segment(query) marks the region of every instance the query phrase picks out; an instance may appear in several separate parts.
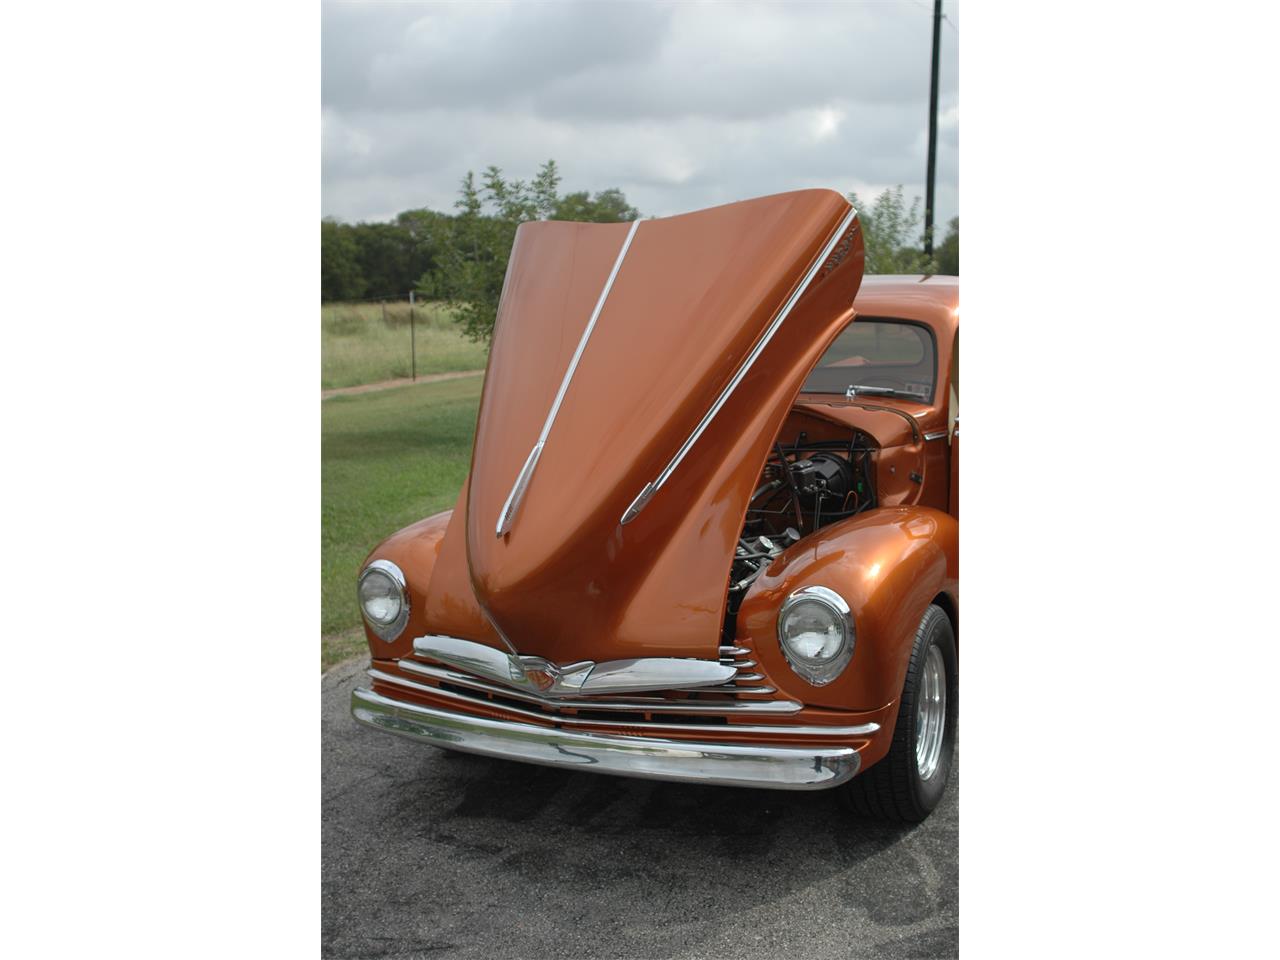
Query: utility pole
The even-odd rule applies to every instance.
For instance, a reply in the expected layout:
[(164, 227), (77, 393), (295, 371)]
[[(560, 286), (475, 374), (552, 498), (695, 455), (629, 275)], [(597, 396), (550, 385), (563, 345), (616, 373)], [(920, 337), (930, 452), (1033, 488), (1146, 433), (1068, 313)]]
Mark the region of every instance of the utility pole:
[(926, 257), (933, 257), (933, 248), (937, 134), (938, 83), (939, 65), (940, 29), (942, 17), (942, 0), (935, 0), (934, 9), (932, 43), (932, 57), (929, 118), (927, 173), (924, 237), (924, 252)]

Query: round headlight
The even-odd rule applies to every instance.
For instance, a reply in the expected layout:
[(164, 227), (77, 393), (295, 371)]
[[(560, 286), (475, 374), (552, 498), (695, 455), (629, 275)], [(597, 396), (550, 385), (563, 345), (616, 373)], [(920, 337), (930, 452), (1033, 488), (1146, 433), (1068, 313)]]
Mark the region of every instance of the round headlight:
[(777, 627), (780, 644), (785, 658), (795, 672), (813, 686), (822, 686), (835, 679), (852, 658), (855, 636), (850, 608), (840, 595), (826, 587), (809, 586), (792, 593), (783, 604), (779, 614)]
[(394, 640), (402, 631), (408, 620), (409, 606), (405, 588), (405, 578), (398, 566), (388, 560), (374, 560), (361, 574), (358, 584), (358, 599), (362, 613), (373, 632), (382, 639), (388, 641)]

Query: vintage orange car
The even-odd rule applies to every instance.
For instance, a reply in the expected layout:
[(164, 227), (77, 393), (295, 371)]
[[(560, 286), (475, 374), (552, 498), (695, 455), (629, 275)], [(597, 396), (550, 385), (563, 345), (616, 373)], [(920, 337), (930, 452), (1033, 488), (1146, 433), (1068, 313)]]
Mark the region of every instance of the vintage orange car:
[(956, 726), (958, 602), (958, 278), (863, 276), (864, 247), (856, 212), (838, 192), (806, 189), (667, 218), (615, 224), (532, 222), (519, 227), (507, 270), (480, 404), (471, 469), (455, 508), (398, 531), (371, 552), (357, 583), (372, 658), (369, 687), (353, 692), (352, 714), (362, 724), (452, 750), (607, 774), (774, 789), (839, 789), (856, 810), (911, 822), (924, 818), (942, 797), (952, 764)]

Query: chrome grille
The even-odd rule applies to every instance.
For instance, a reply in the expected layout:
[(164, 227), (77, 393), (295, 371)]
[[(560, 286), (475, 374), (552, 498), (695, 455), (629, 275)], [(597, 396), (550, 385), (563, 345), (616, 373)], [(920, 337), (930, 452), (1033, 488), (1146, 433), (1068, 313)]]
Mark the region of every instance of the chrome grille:
[[(621, 731), (651, 734), (660, 729), (693, 732), (775, 733), (782, 731), (798, 737), (846, 738), (870, 735), (877, 731), (880, 725), (872, 723), (839, 726), (831, 725), (799, 725), (775, 723), (756, 725), (739, 721), (717, 723), (713, 713), (690, 714), (677, 718), (672, 711), (664, 711), (668, 716), (638, 723), (627, 719), (606, 719), (578, 715), (562, 714), (552, 717), (533, 708), (502, 704), (501, 709), (510, 714), (532, 720), (551, 721), (557, 725), (617, 728)], [(370, 669), (367, 673), (374, 682), (388, 685), (394, 688), (428, 694), (462, 705), (466, 702), (485, 699), (478, 691), (470, 695), (463, 691), (429, 685), (378, 669)], [(761, 717), (761, 712), (753, 709), (767, 704), (731, 704), (736, 709), (719, 712), (741, 717), (742, 713), (750, 710), (750, 717)], [(800, 705), (789, 702), (768, 705), (799, 709)], [(777, 715), (783, 711), (771, 710), (767, 714)], [(401, 661), (401, 666), (413, 662)]]
[[(750, 646), (720, 646), (718, 663), (735, 668), (732, 681), (719, 685), (625, 693), (621, 691), (574, 695), (554, 683), (531, 682), (528, 672), (508, 686), (497, 668), (482, 676), (470, 669), (473, 661), (491, 669), (501, 655), (495, 651), (485, 659), (481, 651), (464, 647), (472, 641), (454, 640), (455, 647), (433, 647), (421, 638), (415, 641), (415, 654), (382, 668), (369, 669), (369, 677), (393, 698), (396, 690), (431, 697), (435, 707), (441, 701), (464, 710), (470, 705), (555, 727), (603, 727), (638, 736), (671, 735), (686, 736), (688, 732), (721, 730), (732, 734), (781, 733), (796, 737), (845, 738), (868, 735), (878, 729), (876, 722), (841, 726), (824, 723), (795, 725), (794, 716), (805, 708), (801, 702), (777, 695), (758, 669)], [(631, 661), (610, 661), (606, 663), (630, 665)], [(531, 658), (521, 658), (516, 665), (522, 665)], [(711, 665), (718, 661), (691, 661)]]
[(776, 689), (768, 685), (765, 677), (754, 669), (757, 665), (750, 648), (738, 646), (720, 646), (719, 651), (719, 663), (736, 667), (739, 673), (729, 682), (717, 686), (685, 687), (675, 688), (678, 692), (726, 694), (738, 699), (757, 697), (767, 697), (776, 693)]
[(733, 679), (722, 685), (680, 688), (625, 695), (542, 696), (531, 690), (508, 687), (450, 666), (408, 658), (399, 661), (400, 668), (405, 672), (481, 699), (499, 698), (533, 704), (558, 712), (599, 711), (655, 714), (695, 714), (709, 716), (758, 715), (762, 714), (785, 715), (800, 711), (802, 704), (788, 699), (773, 699), (776, 690), (765, 682), (765, 677), (755, 670), (756, 663), (749, 648), (736, 646), (721, 646), (718, 651), (721, 664), (736, 666), (738, 672)]

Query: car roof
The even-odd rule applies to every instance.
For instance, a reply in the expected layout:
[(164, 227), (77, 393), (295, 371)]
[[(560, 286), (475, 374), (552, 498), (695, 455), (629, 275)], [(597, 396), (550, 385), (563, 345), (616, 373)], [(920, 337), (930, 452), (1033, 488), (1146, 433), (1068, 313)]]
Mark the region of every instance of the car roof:
[(860, 289), (869, 291), (873, 290), (878, 293), (899, 290), (904, 293), (916, 294), (922, 292), (934, 295), (941, 299), (946, 299), (958, 292), (959, 276), (939, 275), (902, 275), (868, 274), (863, 277)]
[(955, 276), (937, 275), (864, 275), (854, 302), (855, 310), (864, 315), (896, 316), (926, 322), (940, 330), (954, 330), (958, 320), (959, 292), (959, 278)]

